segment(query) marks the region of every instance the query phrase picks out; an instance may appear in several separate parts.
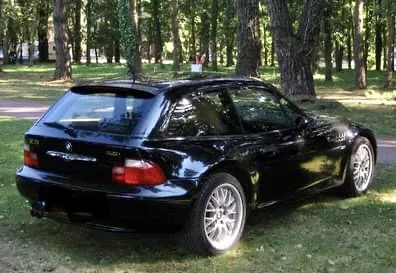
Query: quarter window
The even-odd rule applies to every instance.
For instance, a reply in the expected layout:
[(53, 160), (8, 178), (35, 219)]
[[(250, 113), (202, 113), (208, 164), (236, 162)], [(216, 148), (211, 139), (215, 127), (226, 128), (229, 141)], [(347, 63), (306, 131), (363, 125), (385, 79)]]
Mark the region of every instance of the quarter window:
[(197, 93), (180, 99), (175, 108), (169, 122), (166, 135), (170, 137), (189, 136), (210, 136), (234, 134), (240, 132), (240, 126), (232, 111), (231, 102), (226, 92), (211, 92), (209, 93)]
[(291, 121), (285, 114), (279, 99), (267, 91), (257, 88), (245, 87), (238, 89), (230, 90), (229, 92), (232, 99), (241, 119), (245, 131), (249, 133), (257, 133), (266, 132), (274, 130), (279, 130), (291, 127)]

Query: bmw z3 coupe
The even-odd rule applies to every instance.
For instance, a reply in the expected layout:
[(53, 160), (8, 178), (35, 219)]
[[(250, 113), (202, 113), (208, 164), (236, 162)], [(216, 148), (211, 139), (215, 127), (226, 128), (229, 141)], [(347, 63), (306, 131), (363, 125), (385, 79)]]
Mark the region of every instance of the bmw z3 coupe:
[(356, 123), (306, 114), (273, 87), (255, 78), (225, 78), (155, 82), (112, 81), (96, 84), (72, 87), (25, 133), (24, 164), (16, 173), (18, 191), (31, 203), (31, 215), (39, 217), (50, 217), (108, 230), (122, 230), (169, 229), (182, 231), (187, 246), (198, 253), (213, 255), (221, 254), (234, 247), (240, 239), (248, 212), (284, 201), (300, 199), (335, 187), (351, 198), (365, 193), (372, 183), (377, 149), (376, 140), (372, 131)]

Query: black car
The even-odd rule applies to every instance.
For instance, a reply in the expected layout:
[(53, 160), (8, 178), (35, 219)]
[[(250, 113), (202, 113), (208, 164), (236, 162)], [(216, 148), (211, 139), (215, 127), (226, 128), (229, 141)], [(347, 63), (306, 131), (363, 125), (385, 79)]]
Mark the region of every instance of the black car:
[(115, 81), (98, 84), (73, 87), (57, 102), (48, 111), (25, 135), (24, 166), (17, 171), (17, 186), (21, 194), (31, 202), (33, 216), (46, 216), (110, 230), (143, 230), (149, 228), (160, 230), (182, 230), (187, 245), (195, 251), (213, 255), (223, 253), (236, 245), (243, 231), (246, 216), (250, 210), (267, 207), (282, 201), (302, 198), (338, 186), (347, 196), (356, 196), (365, 193), (373, 181), (377, 147), (375, 137), (370, 130), (357, 124), (307, 115), (277, 91), (274, 87), (259, 80), (246, 78), (218, 78), (210, 79), (137, 83), (130, 81)]

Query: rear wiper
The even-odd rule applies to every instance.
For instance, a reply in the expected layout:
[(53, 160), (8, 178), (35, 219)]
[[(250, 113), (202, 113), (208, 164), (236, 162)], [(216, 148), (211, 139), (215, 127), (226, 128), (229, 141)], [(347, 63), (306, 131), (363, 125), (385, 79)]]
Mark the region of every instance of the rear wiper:
[(43, 124), (49, 127), (60, 129), (62, 130), (69, 135), (73, 137), (76, 137), (77, 135), (77, 130), (69, 126), (66, 126), (58, 122), (43, 122)]

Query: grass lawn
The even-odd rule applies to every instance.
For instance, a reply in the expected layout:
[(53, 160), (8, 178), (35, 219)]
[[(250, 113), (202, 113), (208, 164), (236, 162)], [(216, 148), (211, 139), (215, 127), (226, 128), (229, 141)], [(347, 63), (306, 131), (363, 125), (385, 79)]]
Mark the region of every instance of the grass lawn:
[[(396, 136), (396, 89), (384, 91), (380, 89), (382, 82), (383, 72), (369, 71), (368, 76), (369, 88), (364, 91), (353, 91), (354, 71), (345, 70), (334, 74), (334, 82), (326, 83), (322, 74), (315, 75), (315, 81), (318, 97), (326, 101), (337, 101), (346, 107), (334, 107), (325, 103), (321, 103), (313, 105), (301, 105), (305, 108), (323, 114), (339, 115), (366, 125), (380, 135), (391, 135)], [(93, 81), (100, 81), (106, 79), (122, 79), (126, 77), (126, 66), (114, 64), (110, 65), (106, 64), (78, 65), (73, 65), (73, 82), (66, 83), (49, 81), (53, 74), (54, 64), (45, 64), (32, 67), (16, 65), (5, 67), (6, 74), (0, 75), (0, 99), (19, 99), (47, 103), (51, 103), (67, 89), (75, 84)], [(166, 65), (162, 68), (158, 65), (147, 63), (144, 67), (144, 77), (148, 79), (172, 79), (174, 76), (170, 65)], [(262, 78), (278, 87), (280, 81), (278, 69), (271, 67), (265, 67), (260, 70)], [(220, 73), (233, 73), (234, 68), (220, 67)], [(188, 71), (189, 65), (182, 65), (182, 71)]]
[(59, 224), (50, 220), (30, 218), (29, 207), (17, 192), (15, 185), (15, 170), (22, 162), (23, 140), (23, 133), (32, 123), (28, 121), (5, 118), (0, 118), (0, 193), (0, 272), (54, 272), (58, 273), (73, 272), (221, 272), (305, 272), (357, 272), (361, 273), (384, 272), (396, 272), (396, 245), (394, 239), (396, 235), (396, 185), (394, 181), (396, 166), (378, 166), (374, 185), (367, 195), (359, 198), (344, 200), (327, 193), (298, 205), (280, 207), (256, 213), (249, 219), (245, 233), (237, 249), (221, 257), (197, 257), (185, 251), (177, 240), (177, 236), (153, 234), (114, 234), (89, 230), (74, 226)]

